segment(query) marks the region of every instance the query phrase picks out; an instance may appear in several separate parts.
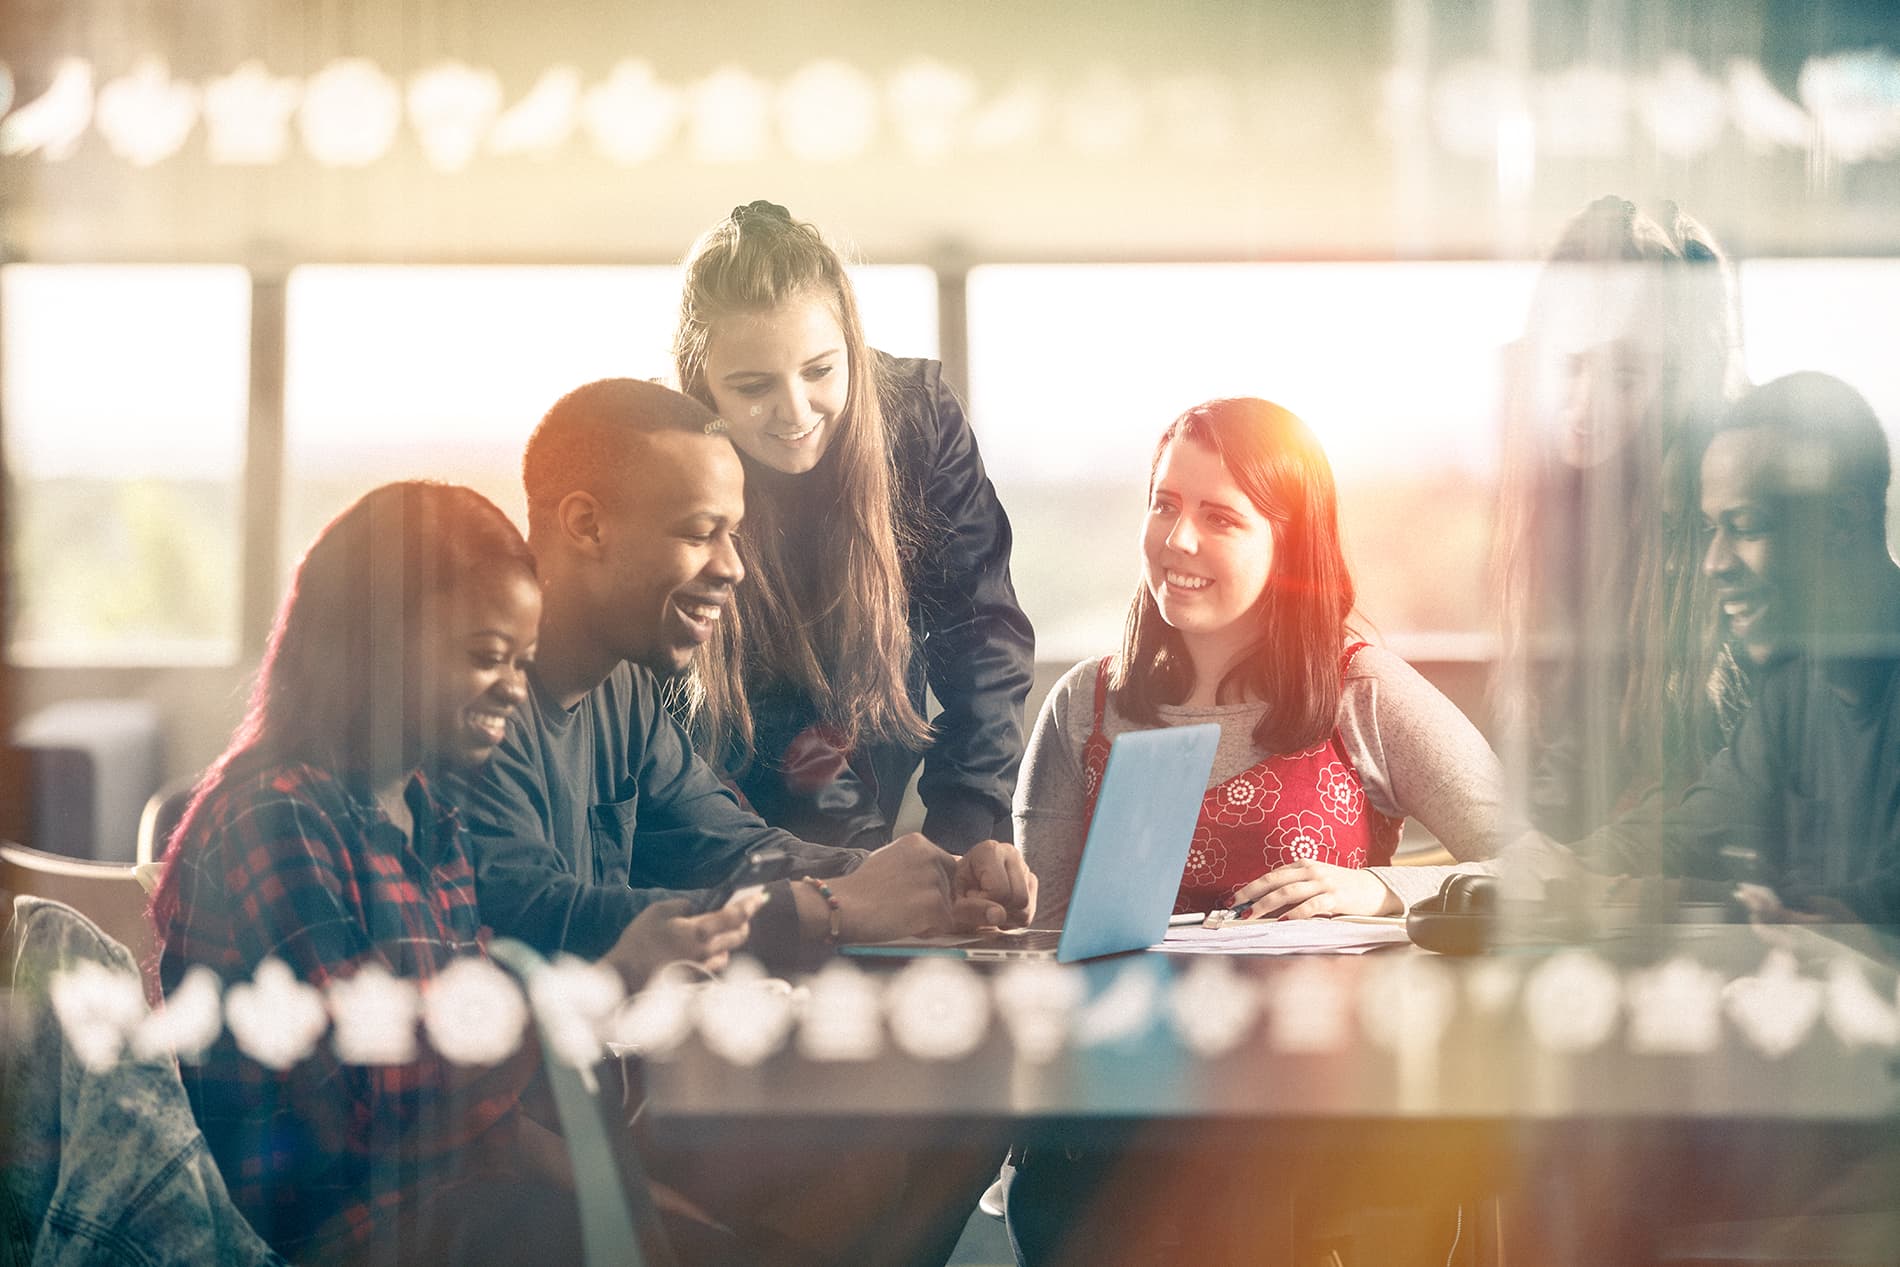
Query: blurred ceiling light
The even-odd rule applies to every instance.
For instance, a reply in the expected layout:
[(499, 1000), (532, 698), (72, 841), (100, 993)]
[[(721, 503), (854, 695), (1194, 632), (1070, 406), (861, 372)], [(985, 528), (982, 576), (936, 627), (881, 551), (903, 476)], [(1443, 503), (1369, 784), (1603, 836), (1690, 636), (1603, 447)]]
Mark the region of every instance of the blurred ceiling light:
[(753, 161), (764, 156), (769, 148), (770, 98), (765, 83), (742, 68), (727, 66), (716, 71), (690, 89), (693, 156), (701, 162), (727, 163)]
[(631, 58), (617, 63), (607, 79), (588, 92), (581, 107), (581, 118), (597, 149), (610, 160), (621, 165), (634, 165), (653, 159), (667, 148), (679, 128), (684, 110), (681, 92), (657, 80), (649, 63)]
[(299, 113), (300, 128), (305, 148), (315, 160), (329, 167), (364, 167), (385, 155), (393, 143), (402, 118), (402, 96), (396, 83), (373, 62), (358, 57), (332, 62), (308, 81)]
[(418, 73), (410, 82), (407, 101), (410, 120), (429, 163), (439, 171), (454, 173), (465, 169), (474, 156), (501, 108), (502, 88), (495, 71), (450, 60)]
[(1435, 1048), (1457, 1010), (1458, 985), (1438, 956), (1398, 957), (1373, 960), (1358, 998), (1359, 1030), (1376, 1044), (1390, 1050), (1428, 1052)]
[(1024, 960), (1007, 964), (993, 979), (994, 1007), (1002, 1017), (1018, 1056), (1033, 1064), (1046, 1064), (1066, 1046), (1075, 1014), (1086, 997), (1087, 987), (1071, 971), (1048, 961)]
[(86, 1069), (93, 1072), (107, 1071), (119, 1060), (126, 1040), (146, 1010), (137, 975), (116, 970), (99, 963), (82, 960), (55, 975), (47, 994), (68, 1044)]
[(1220, 956), (1194, 956), (1195, 961), (1181, 974), (1167, 1000), (1167, 1008), (1175, 1031), (1189, 1048), (1204, 1058), (1214, 1058), (1229, 1052), (1249, 1036), (1256, 1022), (1261, 999), (1234, 968)]
[(885, 1001), (891, 1032), (897, 1046), (914, 1058), (926, 1061), (949, 1061), (965, 1058), (981, 1045), (988, 1031), (992, 1012), (991, 997), (982, 977), (971, 967), (959, 960), (919, 957), (899, 971), (887, 986)]
[(1626, 78), (1605, 67), (1578, 64), (1541, 80), (1536, 87), (1539, 148), (1554, 156), (1603, 158), (1620, 156), (1626, 149), (1630, 102)]
[(91, 65), (82, 59), (66, 58), (57, 63), (53, 79), (44, 94), (23, 105), (0, 123), (0, 155), (16, 156), (39, 152), (47, 161), (58, 162), (72, 156), (91, 120), (94, 105), (93, 72)]
[(302, 980), (280, 959), (272, 955), (259, 963), (251, 981), (231, 986), (226, 993), (224, 1003), (226, 1025), (241, 1052), (272, 1070), (283, 1071), (308, 1058), (330, 1023), (320, 991)]
[(1775, 88), (1758, 64), (1744, 59), (1734, 59), (1728, 65), (1728, 89), (1733, 121), (1750, 149), (1760, 154), (1780, 149), (1805, 147), (1812, 139), (1813, 123), (1805, 111)]
[(1500, 113), (1496, 126), (1496, 189), (1500, 201), (1508, 205), (1519, 204), (1528, 198), (1533, 183), (1538, 146), (1538, 132), (1535, 118), (1529, 109), (1520, 106)]
[(791, 153), (799, 159), (816, 162), (839, 162), (860, 158), (876, 138), (880, 101), (875, 83), (865, 73), (850, 64), (833, 59), (814, 62), (799, 68), (781, 88), (776, 99), (780, 134)]
[(743, 956), (734, 959), (723, 976), (709, 984), (697, 995), (697, 1022), (702, 1041), (708, 1049), (728, 1063), (745, 1067), (755, 1066), (782, 1047), (793, 1025), (794, 1000), (786, 984), (766, 976), (756, 960)]
[(135, 166), (148, 167), (178, 152), (196, 123), (199, 109), (199, 95), (196, 85), (173, 79), (163, 61), (147, 57), (129, 73), (109, 81), (99, 92), (95, 113), (96, 127), (114, 152)]
[(1823, 141), (1831, 157), (1853, 163), (1900, 153), (1900, 59), (1882, 50), (1868, 49), (1807, 60), (1800, 73), (1797, 88), (1800, 98), (1816, 118)]
[(1531, 1034), (1543, 1049), (1560, 1054), (1591, 1050), (1605, 1042), (1616, 1025), (1623, 1007), (1623, 985), (1613, 966), (1591, 950), (1569, 948), (1549, 957), (1531, 972), (1523, 988), (1522, 1004)]
[(1722, 974), (1680, 953), (1660, 965), (1631, 973), (1624, 988), (1630, 1016), (1625, 1040), (1632, 1051), (1649, 1054), (1689, 1054), (1714, 1051), (1720, 1046), (1722, 1035)]
[(809, 994), (798, 1036), (799, 1049), (807, 1059), (831, 1062), (870, 1060), (883, 1048), (884, 1036), (880, 984), (848, 960), (841, 958), (833, 960), (809, 981)]
[(492, 153), (505, 155), (526, 154), (544, 158), (565, 142), (573, 130), (581, 97), (582, 82), (580, 72), (574, 66), (562, 65), (545, 69), (525, 97), (505, 111), (496, 122), (487, 142)]
[(1503, 114), (1509, 89), (1498, 67), (1486, 61), (1467, 60), (1457, 63), (1440, 76), (1432, 92), (1431, 105), (1434, 129), (1440, 144), (1450, 152), (1464, 157), (1486, 159), (1493, 157), (1499, 138), (1499, 121)]
[(1217, 155), (1234, 148), (1238, 142), (1237, 110), (1232, 87), (1226, 82), (1211, 75), (1195, 74), (1162, 78), (1153, 85), (1152, 99), (1159, 118), (1159, 127), (1166, 146), (1175, 152), (1200, 155)]
[(204, 108), (209, 156), (213, 163), (236, 165), (271, 164), (282, 160), (289, 148), (289, 120), (302, 93), (298, 80), (273, 76), (260, 60), (247, 60), (229, 75), (212, 80), (204, 90)]
[[(1154, 1022), (1160, 1002), (1159, 966), (1142, 960), (1124, 961), (1112, 979), (1078, 1008), (1074, 1025), (1074, 1037), (1081, 1047), (1109, 1046), (1143, 1035)], [(949, 962), (942, 960), (919, 960), (918, 963)]]
[(1380, 80), (1377, 126), (1381, 135), (1397, 144), (1409, 144), (1418, 133), (1421, 122), (1428, 116), (1430, 96), (1425, 73), (1414, 66), (1394, 66), (1386, 70)]
[(970, 144), (976, 151), (987, 152), (1018, 150), (1032, 146), (1041, 138), (1049, 123), (1051, 93), (1046, 84), (1036, 78), (1023, 78), (1014, 83), (996, 98), (976, 111), (969, 127)]
[(1101, 65), (1091, 70), (1077, 87), (1067, 94), (1057, 110), (1062, 138), (1074, 149), (1090, 156), (1107, 156), (1125, 153), (1136, 145), (1147, 125), (1146, 112), (1138, 87), (1119, 66)]
[(1828, 966), (1825, 1018), (1830, 1027), (1848, 1047), (1871, 1046), (1891, 1047), (1900, 1044), (1900, 1015), (1874, 988), (1852, 958), (1844, 954), (1834, 959)]
[(222, 987), (215, 971), (201, 963), (189, 967), (179, 985), (160, 1005), (141, 1020), (131, 1035), (131, 1050), (135, 1060), (152, 1061), (176, 1059), (189, 1064), (201, 1063), (223, 1029)]
[(1264, 979), (1262, 986), (1262, 1002), (1271, 1020), (1271, 1041), (1280, 1052), (1315, 1054), (1343, 1050), (1351, 1039), (1351, 992), (1338, 964), (1319, 957), (1296, 957), (1284, 970)]
[(431, 978), (422, 995), (422, 1015), (424, 1031), (438, 1055), (456, 1065), (494, 1065), (508, 1058), (519, 1047), (529, 1021), (529, 1005), (510, 975), (488, 959), (462, 956)]
[(1691, 58), (1679, 54), (1663, 58), (1655, 75), (1638, 88), (1638, 110), (1659, 151), (1675, 159), (1698, 156), (1716, 143), (1727, 121), (1727, 94), (1722, 84), (1703, 73)]
[(1803, 975), (1789, 950), (1778, 946), (1769, 951), (1754, 974), (1729, 981), (1724, 987), (1723, 1000), (1727, 1016), (1760, 1053), (1774, 1060), (1785, 1056), (1804, 1042), (1821, 1017), (1825, 1004), (1826, 986), (1820, 981)]
[(887, 88), (892, 126), (904, 148), (914, 157), (925, 161), (941, 159), (955, 149), (979, 93), (974, 78), (967, 72), (934, 60), (920, 59), (905, 64), (892, 75)]
[(396, 978), (382, 963), (372, 960), (363, 964), (351, 977), (331, 980), (325, 987), (327, 1007), (333, 1021), (332, 1044), (338, 1059), (352, 1065), (402, 1065), (416, 1060), (416, 1032), (420, 1011), (420, 992), (414, 981)]

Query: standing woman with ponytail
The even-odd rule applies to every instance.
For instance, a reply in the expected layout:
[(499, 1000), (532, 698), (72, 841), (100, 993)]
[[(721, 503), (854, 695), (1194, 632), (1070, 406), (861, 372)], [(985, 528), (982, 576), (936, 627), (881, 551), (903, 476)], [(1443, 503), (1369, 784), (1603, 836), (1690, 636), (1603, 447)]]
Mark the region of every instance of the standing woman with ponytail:
[[(1566, 223), (1533, 290), (1524, 338), (1512, 348), (1505, 397), (1505, 442), (1494, 557), (1503, 655), (1494, 708), (1523, 754), (1528, 825), (1568, 842), (1632, 814), (1649, 816), (1695, 781), (1705, 758), (1724, 745), (1747, 701), (1746, 667), (1715, 643), (1712, 601), (1701, 574), (1697, 468), (1714, 419), (1743, 384), (1738, 314), (1730, 269), (1708, 230), (1672, 206), (1654, 220), (1620, 197), (1597, 198)], [(1603, 861), (1614, 870), (1648, 871), (1656, 866), (1653, 821), (1647, 855), (1630, 851)]]
[[(762, 817), (807, 839), (867, 847), (887, 841), (906, 786), (920, 759), (925, 835), (955, 854), (986, 838), (1010, 839), (1012, 794), (1022, 751), (1022, 712), (1033, 671), (1033, 635), (1009, 581), (1010, 526), (985, 472), (965, 413), (935, 360), (896, 358), (868, 347), (844, 263), (814, 227), (763, 201), (739, 207), (702, 237), (688, 254), (675, 354), (680, 387), (723, 417), (746, 469), (746, 521), (739, 548), (748, 574), (694, 687), (693, 730), (704, 754), (729, 774)], [(935, 719), (925, 719), (926, 682), (941, 706)]]

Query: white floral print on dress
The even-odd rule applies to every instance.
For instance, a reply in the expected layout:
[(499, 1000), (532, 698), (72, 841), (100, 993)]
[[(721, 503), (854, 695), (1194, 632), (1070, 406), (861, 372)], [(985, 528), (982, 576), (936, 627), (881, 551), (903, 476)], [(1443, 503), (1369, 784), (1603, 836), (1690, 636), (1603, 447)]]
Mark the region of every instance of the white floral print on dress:
[(1343, 763), (1333, 762), (1320, 769), (1317, 786), (1323, 803), (1343, 825), (1356, 824), (1364, 812), (1366, 800), (1363, 787), (1353, 773)]
[(1277, 806), (1281, 792), (1281, 782), (1271, 770), (1250, 769), (1219, 785), (1210, 792), (1208, 816), (1217, 824), (1230, 827), (1262, 825), (1267, 821), (1267, 814)]
[(1317, 812), (1301, 810), (1281, 817), (1276, 824), (1280, 847), (1292, 857), (1302, 860), (1324, 860), (1336, 854), (1337, 849), (1331, 826)]
[(1190, 844), (1190, 850), (1183, 877), (1185, 886), (1200, 888), (1217, 886), (1226, 874), (1227, 852), (1225, 845), (1211, 834), (1205, 824), (1196, 828)]

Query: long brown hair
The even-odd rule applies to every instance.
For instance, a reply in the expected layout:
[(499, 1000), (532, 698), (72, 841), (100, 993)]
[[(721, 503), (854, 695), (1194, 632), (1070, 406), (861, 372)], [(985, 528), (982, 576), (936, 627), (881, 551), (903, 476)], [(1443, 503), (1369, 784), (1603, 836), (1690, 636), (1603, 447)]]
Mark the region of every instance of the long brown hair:
[(152, 915), (162, 937), (177, 909), (179, 853), (193, 842), (203, 807), (224, 783), (272, 764), (304, 762), (348, 775), (396, 762), (409, 766), (419, 760), (416, 737), (405, 715), (414, 676), (413, 639), (429, 597), (457, 592), (478, 578), (515, 571), (533, 580), (535, 561), (519, 531), (503, 512), (471, 488), (425, 481), (407, 481), (380, 486), (353, 503), (322, 529), (299, 563), (268, 639), (248, 707), (225, 749), (199, 781), (164, 854), (165, 869), (153, 896)]
[(746, 523), (738, 544), (748, 575), (697, 674), (695, 732), (703, 753), (717, 762), (741, 765), (751, 756), (753, 728), (744, 682), (749, 678), (787, 681), (805, 694), (848, 749), (866, 738), (923, 746), (932, 732), (910, 699), (906, 684), (912, 646), (903, 558), (918, 532), (892, 470), (884, 393), (843, 261), (812, 225), (793, 220), (783, 207), (760, 201), (736, 208), (690, 249), (673, 354), (682, 391), (716, 409), (705, 369), (715, 323), (731, 315), (763, 312), (805, 297), (827, 302), (843, 333), (849, 379), (846, 401), (822, 467), (835, 481), (835, 500), (820, 523), (794, 522), (767, 480), (748, 479)]
[[(1220, 698), (1233, 690), (1267, 705), (1252, 735), (1257, 746), (1272, 753), (1296, 751), (1325, 738), (1335, 726), (1342, 685), (1341, 655), (1356, 594), (1340, 541), (1334, 477), (1327, 456), (1306, 424), (1291, 412), (1266, 400), (1230, 397), (1195, 406), (1176, 418), (1162, 434), (1151, 462), (1149, 494), (1162, 457), (1172, 443), (1198, 443), (1210, 449), (1271, 526), (1274, 554), (1266, 586), (1249, 617), (1255, 635), (1216, 690)], [(1120, 711), (1136, 722), (1158, 723), (1158, 705), (1183, 701), (1194, 687), (1193, 670), (1179, 634), (1163, 618), (1145, 582), (1138, 587), (1128, 613), (1122, 647), (1110, 679)]]
[[(1564, 698), (1564, 678), (1597, 672), (1605, 689), (1617, 689), (1611, 724), (1635, 773), (1652, 769), (1673, 782), (1692, 778), (1713, 727), (1704, 689), (1715, 657), (1713, 612), (1701, 580), (1697, 466), (1714, 417), (1742, 385), (1738, 313), (1729, 266), (1706, 228), (1669, 204), (1658, 221), (1613, 195), (1595, 200), (1565, 224), (1535, 296), (1519, 361), (1535, 348), (1558, 303), (1549, 289), (1561, 269), (1638, 270), (1663, 352), (1659, 389), (1650, 413), (1601, 470), (1566, 472), (1544, 437), (1544, 428), (1529, 406), (1532, 385), (1521, 363), (1507, 389), (1503, 468), (1493, 556), (1504, 662), (1493, 701), (1500, 716), (1536, 745), (1554, 719), (1543, 716), (1542, 698)], [(1559, 538), (1567, 539), (1591, 585), (1582, 620), (1609, 624), (1596, 633), (1566, 628), (1560, 587), (1567, 582), (1547, 555)], [(1534, 674), (1546, 689), (1528, 688)]]

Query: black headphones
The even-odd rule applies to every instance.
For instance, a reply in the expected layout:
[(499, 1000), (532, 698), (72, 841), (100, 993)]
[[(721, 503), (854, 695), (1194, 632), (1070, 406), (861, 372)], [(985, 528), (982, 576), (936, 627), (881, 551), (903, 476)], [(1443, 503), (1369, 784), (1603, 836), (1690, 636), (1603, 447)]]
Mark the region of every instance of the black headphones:
[(1414, 904), (1406, 913), (1407, 934), (1414, 943), (1426, 949), (1449, 955), (1473, 955), (1483, 952), (1490, 943), (1497, 918), (1498, 888), (1496, 876), (1460, 873), (1447, 877), (1437, 895)]

